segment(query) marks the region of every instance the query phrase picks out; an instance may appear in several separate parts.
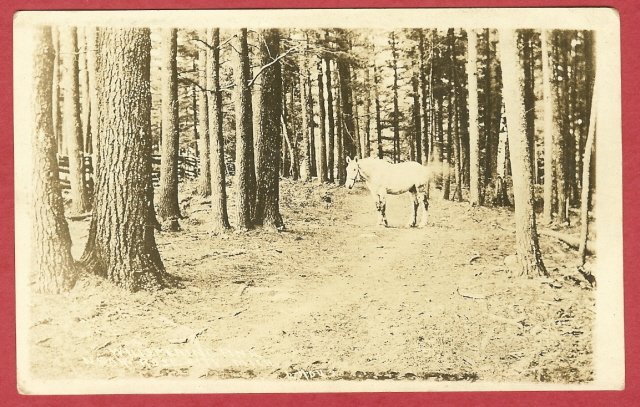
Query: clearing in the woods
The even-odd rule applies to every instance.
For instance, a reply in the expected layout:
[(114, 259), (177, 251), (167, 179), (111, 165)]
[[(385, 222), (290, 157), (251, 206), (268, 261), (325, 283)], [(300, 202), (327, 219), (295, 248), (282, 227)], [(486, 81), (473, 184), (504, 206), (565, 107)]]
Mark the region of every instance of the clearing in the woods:
[[(376, 207), (361, 183), (352, 191), (328, 185), (294, 183), (283, 179), (281, 205), (287, 231), (260, 230), (211, 236), (208, 229), (208, 203), (192, 195), (189, 184), (181, 185), (183, 215), (182, 232), (157, 234), (158, 246), (168, 272), (182, 279), (184, 288), (131, 294), (99, 278), (84, 276), (70, 293), (56, 296), (34, 295), (30, 327), (30, 361), (35, 377), (90, 378), (182, 376), (215, 378), (322, 379), (404, 379), (579, 382), (593, 380), (592, 327), (594, 316), (594, 293), (575, 271), (576, 253), (551, 238), (541, 235), (541, 248), (551, 279), (520, 277), (515, 257), (513, 213), (507, 209), (488, 208), (441, 200), (439, 192), (432, 195), (427, 228), (407, 228), (411, 212), (410, 195), (390, 196), (386, 207), (390, 228), (377, 227)], [(75, 256), (81, 255), (90, 221), (70, 221)]]

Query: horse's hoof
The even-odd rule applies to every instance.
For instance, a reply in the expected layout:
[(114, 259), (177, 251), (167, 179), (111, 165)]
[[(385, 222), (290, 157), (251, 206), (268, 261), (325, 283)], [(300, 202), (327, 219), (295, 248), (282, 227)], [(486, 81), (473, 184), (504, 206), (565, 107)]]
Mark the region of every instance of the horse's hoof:
[(415, 228), (417, 226), (415, 222), (412, 222), (408, 224), (408, 227), (411, 228)]

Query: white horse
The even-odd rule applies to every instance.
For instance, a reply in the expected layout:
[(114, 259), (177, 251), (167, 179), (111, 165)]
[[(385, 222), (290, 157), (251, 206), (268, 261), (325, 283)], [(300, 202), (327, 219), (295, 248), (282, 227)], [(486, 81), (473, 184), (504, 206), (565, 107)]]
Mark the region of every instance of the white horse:
[(425, 226), (427, 219), (429, 186), (433, 172), (431, 166), (424, 166), (416, 162), (391, 163), (381, 159), (371, 157), (360, 159), (356, 157), (353, 160), (347, 157), (346, 181), (345, 186), (349, 189), (353, 188), (356, 179), (360, 176), (364, 179), (375, 203), (380, 218), (379, 223), (388, 227), (386, 216), (386, 194), (395, 195), (410, 192), (412, 197), (413, 212), (409, 227), (417, 227), (417, 214), (420, 203), (419, 194), (421, 199), (423, 211), (421, 226)]

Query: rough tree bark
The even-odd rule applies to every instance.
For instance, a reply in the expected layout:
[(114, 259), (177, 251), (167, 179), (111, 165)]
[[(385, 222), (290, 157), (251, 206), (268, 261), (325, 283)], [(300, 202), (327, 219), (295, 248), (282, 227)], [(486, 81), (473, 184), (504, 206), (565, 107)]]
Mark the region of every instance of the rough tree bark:
[(35, 288), (37, 292), (50, 294), (64, 292), (73, 287), (76, 277), (76, 270), (71, 253), (71, 239), (67, 223), (64, 216), (64, 206), (59, 183), (58, 163), (56, 155), (57, 147), (52, 117), (52, 87), (54, 75), (54, 52), (50, 26), (36, 28), (33, 73), (34, 82), (33, 93), (34, 124), (32, 136), (33, 148), (33, 210), (32, 238), (33, 244), (32, 269), (35, 274)]
[[(336, 94), (336, 160), (337, 174), (336, 181), (338, 185), (343, 185), (346, 179), (346, 160), (344, 148), (345, 131), (344, 130), (344, 116), (341, 103), (343, 96), (341, 87), (338, 87)], [(338, 74), (337, 82), (341, 81)]]
[(87, 243), (81, 262), (87, 270), (131, 291), (142, 289), (154, 289), (176, 283), (166, 272), (155, 243), (153, 220), (153, 202), (148, 190), (152, 190), (151, 167), (151, 148), (150, 33), (147, 28), (100, 28), (98, 37), (100, 54), (97, 74), (100, 141), (97, 153), (100, 157), (96, 175), (95, 203)]
[(506, 115), (509, 128), (508, 134), (513, 174), (513, 184), (515, 207), (516, 241), (517, 256), (521, 267), (522, 274), (529, 276), (546, 276), (547, 272), (544, 265), (538, 243), (538, 238), (533, 201), (534, 196), (531, 169), (529, 140), (526, 134), (526, 112), (524, 102), (524, 73), (519, 61), (516, 32), (512, 30), (499, 30), (499, 43), (502, 66), (503, 95), (505, 102)]
[(247, 39), (247, 29), (242, 27), (236, 35), (235, 46), (234, 82), (236, 126), (236, 174), (237, 182), (236, 201), (237, 229), (246, 230), (252, 227), (251, 219), (255, 200), (255, 172), (253, 158), (252, 102), (251, 97), (251, 90), (248, 85), (250, 68)]
[[(256, 162), (257, 184), (256, 204), (253, 222), (256, 225), (267, 225), (272, 226), (278, 230), (283, 230), (285, 226), (279, 210), (279, 155), (282, 143), (281, 131), (282, 99), (282, 75), (280, 62), (276, 62), (263, 72), (261, 78), (260, 97), (262, 101), (260, 112), (258, 138), (256, 142), (256, 156), (259, 157)], [(272, 62), (274, 57), (280, 54), (280, 32), (276, 28), (262, 31), (263, 40), (260, 46), (260, 61), (263, 66)]]
[(419, 29), (419, 57), (420, 61), (419, 66), (419, 78), (421, 105), (421, 120), (422, 126), (421, 145), (421, 163), (426, 165), (429, 160), (429, 152), (430, 123), (427, 88), (426, 64), (425, 38), (423, 29)]
[(169, 230), (179, 230), (178, 220), (181, 216), (178, 198), (178, 171), (179, 137), (177, 61), (176, 63), (177, 49), (177, 28), (168, 28), (161, 31), (162, 38), (161, 43), (161, 107), (162, 127), (160, 180), (157, 215), (168, 222)]
[(207, 42), (211, 47), (207, 60), (206, 88), (209, 92), (207, 93), (209, 140), (209, 145), (211, 180), (211, 217), (212, 231), (216, 233), (230, 228), (227, 209), (226, 174), (226, 162), (224, 152), (222, 101), (220, 89), (220, 45), (219, 28), (207, 30)]
[(478, 105), (477, 60), (477, 32), (471, 28), (468, 32), (468, 47), (467, 70), (469, 101), (469, 113), (470, 173), (470, 188), (469, 201), (472, 206), (476, 206), (481, 204), (480, 165), (480, 144), (479, 135), (478, 112), (479, 107)]
[[(198, 194), (206, 198), (212, 194), (211, 165), (210, 147), (211, 141), (210, 139), (211, 135), (209, 125), (209, 103), (208, 94), (209, 90), (208, 85), (208, 76), (210, 75), (208, 59), (211, 50), (205, 45), (201, 45), (198, 51), (198, 83), (202, 88), (199, 93), (199, 100), (197, 112), (197, 132), (199, 136), (199, 141), (198, 146), (200, 161), (200, 168)], [(206, 41), (207, 34), (205, 29), (199, 33), (200, 38)]]
[(363, 154), (364, 157), (369, 157), (371, 154), (371, 85), (369, 68), (368, 63), (365, 69), (365, 87), (366, 85), (365, 97), (365, 146)]
[(69, 170), (69, 178), (71, 189), (71, 204), (69, 211), (73, 214), (81, 214), (87, 212), (90, 208), (90, 203), (84, 180), (84, 147), (82, 127), (79, 88), (79, 69), (77, 27), (65, 27), (60, 30), (60, 38), (62, 59), (64, 67), (63, 78), (63, 113), (62, 117), (64, 137), (68, 146)]

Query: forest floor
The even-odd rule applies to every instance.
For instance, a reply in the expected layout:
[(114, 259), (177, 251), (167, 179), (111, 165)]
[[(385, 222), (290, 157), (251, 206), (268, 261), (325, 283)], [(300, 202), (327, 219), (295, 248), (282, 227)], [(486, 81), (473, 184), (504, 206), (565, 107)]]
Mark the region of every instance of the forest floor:
[[(269, 229), (212, 236), (209, 232), (207, 202), (190, 194), (189, 185), (181, 185), (183, 212), (182, 232), (157, 234), (158, 246), (168, 272), (181, 278), (185, 288), (129, 293), (93, 276), (83, 276), (70, 293), (57, 296), (33, 296), (29, 347), (32, 375), (43, 378), (98, 378), (183, 376), (187, 377), (351, 380), (362, 379), (579, 382), (593, 380), (592, 329), (595, 315), (594, 292), (576, 271), (576, 253), (550, 237), (541, 236), (541, 247), (551, 278), (528, 278), (519, 276), (515, 259), (513, 213), (508, 209), (477, 207), (441, 200), (439, 190), (433, 191), (427, 227), (407, 228), (411, 206), (407, 195), (388, 198), (389, 229), (378, 226), (375, 208), (362, 182), (353, 190), (326, 185), (295, 183), (284, 179), (281, 184), (281, 209), (288, 229), (284, 233)], [(86, 238), (89, 220), (70, 222), (75, 257), (81, 254)], [(321, 198), (324, 194), (332, 197), (329, 206)]]

